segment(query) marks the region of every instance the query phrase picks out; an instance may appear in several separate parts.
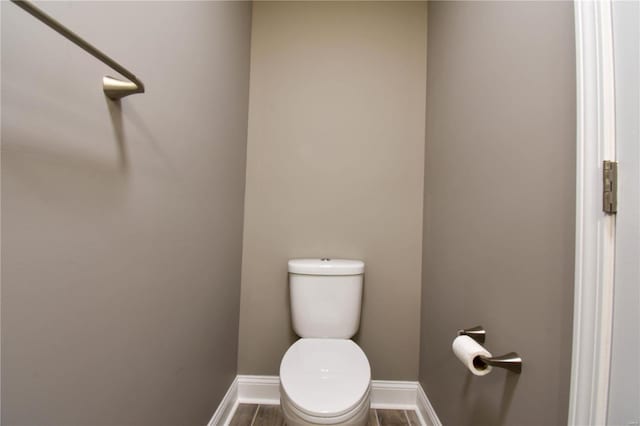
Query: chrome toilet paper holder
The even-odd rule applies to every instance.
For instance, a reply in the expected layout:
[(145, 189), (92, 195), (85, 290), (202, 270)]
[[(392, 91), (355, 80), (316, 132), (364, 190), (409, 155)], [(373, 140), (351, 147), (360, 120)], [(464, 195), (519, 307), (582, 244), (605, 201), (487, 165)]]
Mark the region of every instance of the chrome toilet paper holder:
[(481, 369), (486, 368), (487, 365), (495, 367), (502, 368), (506, 369), (517, 374), (520, 374), (522, 370), (522, 358), (515, 352), (510, 352), (501, 356), (488, 358), (481, 355), (476, 357), (473, 362), (476, 367)]
[[(522, 358), (515, 352), (510, 352), (501, 356), (491, 357), (487, 357), (480, 355), (473, 359), (474, 366), (479, 369), (483, 369), (489, 366), (506, 369), (520, 375), (522, 368)], [(458, 330), (457, 334), (469, 336), (477, 342), (483, 344), (486, 339), (486, 331), (481, 325), (465, 329)]]
[(472, 338), (479, 343), (482, 344), (486, 341), (486, 330), (480, 325), (465, 329), (458, 330), (457, 335), (466, 335)]

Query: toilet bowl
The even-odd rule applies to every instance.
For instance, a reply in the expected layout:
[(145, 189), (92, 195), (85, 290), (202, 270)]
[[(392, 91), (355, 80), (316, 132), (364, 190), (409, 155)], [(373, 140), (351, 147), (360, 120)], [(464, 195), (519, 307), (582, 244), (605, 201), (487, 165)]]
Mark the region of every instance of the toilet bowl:
[(319, 425), (350, 425), (363, 426), (367, 423), (370, 404), (370, 383), (371, 379), (370, 366), (366, 356), (360, 347), (354, 342), (348, 339), (314, 338), (302, 338), (291, 346), (282, 359), (280, 370), (281, 405), (288, 425), (296, 426)]
[(364, 263), (360, 260), (322, 259), (293, 259), (288, 262), (292, 324), (297, 335), (301, 337), (286, 352), (280, 364), (280, 401), (287, 426), (332, 425), (344, 425), (365, 426), (369, 418), (371, 370), (366, 354), (351, 338), (359, 328), (363, 285)]

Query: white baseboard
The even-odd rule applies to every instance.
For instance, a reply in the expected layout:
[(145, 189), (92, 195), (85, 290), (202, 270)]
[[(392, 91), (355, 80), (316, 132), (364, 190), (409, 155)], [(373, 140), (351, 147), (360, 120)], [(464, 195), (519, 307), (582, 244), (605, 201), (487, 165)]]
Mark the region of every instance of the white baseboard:
[(238, 376), (236, 376), (212, 417), (208, 424), (210, 426), (227, 425), (230, 421), (234, 414), (238, 404)]
[[(278, 376), (262, 376), (238, 375), (232, 384), (215, 413), (208, 426), (228, 425), (239, 403), (247, 403), (269, 405), (278, 405), (280, 400), (280, 384)], [(424, 391), (418, 382), (408, 381), (390, 381), (372, 380), (371, 407), (381, 409), (391, 409), (416, 410), (419, 419), (424, 426), (442, 426)]]
[(237, 375), (238, 387), (238, 393), (237, 398), (240, 403), (247, 403), (269, 405), (278, 405), (280, 402), (280, 382), (278, 376), (265, 376), (243, 375)]
[(420, 419), (425, 425), (430, 426), (443, 426), (428, 398), (424, 390), (420, 384), (418, 384), (417, 392), (416, 405), (416, 410)]
[(390, 381), (372, 380), (371, 387), (371, 407), (379, 409), (405, 409), (416, 410), (416, 401), (418, 382), (408, 381)]

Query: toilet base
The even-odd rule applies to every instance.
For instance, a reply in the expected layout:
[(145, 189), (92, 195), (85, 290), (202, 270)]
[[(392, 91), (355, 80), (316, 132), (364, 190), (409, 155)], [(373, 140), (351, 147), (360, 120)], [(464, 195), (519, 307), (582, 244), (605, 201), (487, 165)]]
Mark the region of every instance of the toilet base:
[(286, 421), (287, 426), (303, 426), (334, 425), (367, 426), (370, 406), (370, 399), (367, 391), (366, 399), (351, 415), (345, 416), (340, 416), (337, 418), (327, 418), (317, 417), (312, 420), (308, 418), (303, 418), (298, 410), (290, 404), (285, 393), (281, 388), (281, 408)]

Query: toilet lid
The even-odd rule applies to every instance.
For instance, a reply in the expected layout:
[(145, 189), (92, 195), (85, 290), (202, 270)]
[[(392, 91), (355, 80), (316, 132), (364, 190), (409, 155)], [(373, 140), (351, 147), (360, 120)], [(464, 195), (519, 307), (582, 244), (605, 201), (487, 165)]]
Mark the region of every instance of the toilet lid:
[(349, 339), (307, 338), (302, 338), (292, 345), (285, 354), (282, 360), (280, 368), (280, 377), (281, 385), (291, 402), (302, 411), (311, 415), (328, 417), (337, 416), (349, 411), (360, 402), (365, 395), (369, 387), (371, 376), (369, 363), (366, 356), (360, 347)]

